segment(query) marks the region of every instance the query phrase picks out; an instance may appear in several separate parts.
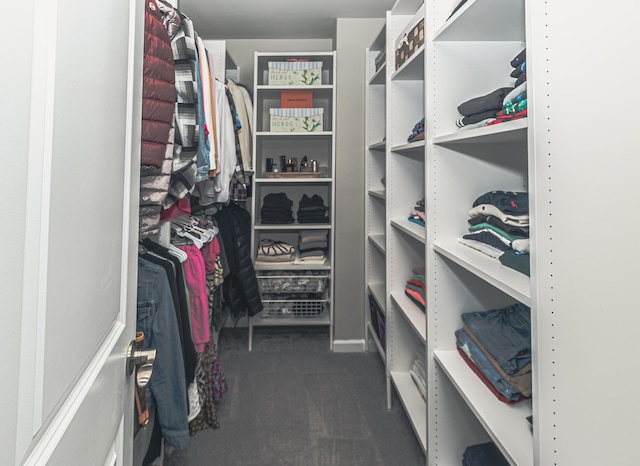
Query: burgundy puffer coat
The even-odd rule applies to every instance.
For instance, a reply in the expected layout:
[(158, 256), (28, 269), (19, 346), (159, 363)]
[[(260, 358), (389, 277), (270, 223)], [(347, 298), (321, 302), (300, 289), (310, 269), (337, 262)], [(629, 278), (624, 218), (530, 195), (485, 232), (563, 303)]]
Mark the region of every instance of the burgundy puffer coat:
[(143, 86), (142, 129), (141, 164), (161, 168), (164, 157), (170, 130), (173, 121), (176, 97), (174, 60), (169, 36), (163, 22), (161, 11), (154, 0), (147, 0), (145, 7), (145, 24)]

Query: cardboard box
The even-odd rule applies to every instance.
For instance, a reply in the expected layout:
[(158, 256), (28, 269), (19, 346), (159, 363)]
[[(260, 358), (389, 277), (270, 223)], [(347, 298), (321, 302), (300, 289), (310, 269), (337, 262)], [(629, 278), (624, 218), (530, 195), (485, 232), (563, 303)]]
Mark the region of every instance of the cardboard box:
[(324, 108), (272, 108), (270, 111), (270, 132), (319, 132), (323, 131)]
[(322, 72), (323, 62), (319, 61), (288, 61), (284, 62), (268, 62), (268, 85), (292, 86), (297, 85), (306, 85), (310, 86), (322, 84)]
[(282, 90), (281, 93), (281, 108), (313, 108), (313, 90)]

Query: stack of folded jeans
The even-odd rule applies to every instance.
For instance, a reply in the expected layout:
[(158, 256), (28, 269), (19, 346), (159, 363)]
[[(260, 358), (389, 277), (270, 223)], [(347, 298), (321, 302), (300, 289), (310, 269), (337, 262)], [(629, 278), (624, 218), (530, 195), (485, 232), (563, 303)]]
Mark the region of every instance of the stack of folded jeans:
[(264, 224), (289, 224), (294, 222), (294, 218), (292, 208), (293, 202), (287, 197), (285, 193), (271, 193), (264, 196), (261, 212), (261, 222)]
[(529, 276), (529, 215), (528, 192), (512, 192), (495, 190), (488, 192), (480, 196), (474, 201), (473, 206), (469, 213), (469, 233), (460, 238), (461, 243), (500, 260), (503, 264)]
[(309, 264), (323, 264), (326, 260), (326, 254), (328, 247), (328, 231), (324, 230), (302, 230), (299, 235), (298, 250), (299, 250), (297, 262)]
[(329, 208), (325, 206), (322, 197), (316, 194), (310, 197), (304, 194), (300, 200), (298, 207), (297, 218), (299, 223), (329, 223), (330, 219), (328, 215)]
[(520, 303), (489, 311), (462, 313), (463, 328), (456, 331), (457, 348), (464, 360), (498, 399), (506, 403), (513, 403), (531, 396), (532, 385), (531, 376), (531, 317), (530, 308)]

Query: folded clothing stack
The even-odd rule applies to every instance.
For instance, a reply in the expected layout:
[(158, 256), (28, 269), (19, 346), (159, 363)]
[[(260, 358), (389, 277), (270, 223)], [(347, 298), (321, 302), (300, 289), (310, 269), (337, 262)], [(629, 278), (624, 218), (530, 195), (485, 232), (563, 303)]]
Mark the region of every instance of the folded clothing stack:
[(513, 69), (509, 77), (516, 79), (513, 87), (501, 87), (485, 95), (469, 99), (458, 106), (458, 112), (463, 116), (456, 121), (457, 127), (468, 129), (483, 126), (492, 125), (527, 117), (526, 70), (526, 48), (509, 62)]
[(425, 199), (423, 198), (418, 200), (415, 205), (413, 210), (409, 214), (408, 220), (421, 226), (425, 228)]
[(513, 87), (501, 87), (483, 96), (473, 98), (464, 102), (457, 107), (458, 111), (462, 117), (456, 121), (457, 126), (461, 128), (473, 125), (482, 124), (496, 118), (496, 116), (502, 108), (504, 99), (513, 89)]
[(425, 132), (425, 118), (423, 117), (420, 121), (415, 124), (407, 140), (409, 143), (417, 141), (424, 140)]
[(304, 193), (299, 202), (297, 215), (298, 223), (329, 223), (330, 219), (328, 214), (329, 208), (325, 206), (322, 197), (316, 194), (310, 197), (305, 194)]
[(295, 222), (292, 209), (293, 202), (287, 197), (285, 193), (270, 193), (264, 197), (261, 209), (261, 222), (264, 224), (287, 224)]
[(425, 267), (416, 267), (412, 269), (412, 274), (405, 286), (405, 295), (413, 302), (424, 312), (426, 309), (426, 296), (425, 273)]
[(302, 230), (299, 235), (298, 248), (299, 252), (298, 255), (297, 262), (308, 264), (324, 264), (326, 260), (326, 254), (328, 247), (328, 231), (324, 230)]
[(530, 397), (532, 388), (531, 369), (531, 309), (523, 304), (519, 303), (502, 308), (488, 311), (462, 313), (463, 328), (455, 332), (458, 351), (465, 361), (499, 400), (509, 404)]
[(258, 265), (269, 265), (292, 264), (296, 257), (294, 245), (292, 245), (282, 241), (278, 241), (271, 239), (261, 239), (258, 246), (255, 264)]
[(473, 206), (469, 213), (469, 233), (458, 239), (461, 243), (500, 260), (505, 265), (527, 275), (530, 275), (529, 260), (529, 214), (528, 193), (496, 190), (488, 192), (480, 196), (474, 201)]
[(511, 66), (514, 68), (510, 75), (512, 78), (516, 78), (515, 87), (504, 99), (502, 108), (497, 114), (495, 120), (488, 123), (488, 125), (492, 125), (504, 122), (523, 118), (527, 116), (527, 93), (526, 70), (526, 49), (523, 49), (511, 62)]
[(466, 448), (463, 454), (463, 461), (462, 466), (509, 466), (509, 462), (504, 457), (497, 446), (492, 442), (481, 444), (473, 445)]
[(426, 369), (425, 365), (426, 357), (426, 352), (423, 345), (417, 352), (412, 367), (409, 372), (422, 398), (426, 401)]

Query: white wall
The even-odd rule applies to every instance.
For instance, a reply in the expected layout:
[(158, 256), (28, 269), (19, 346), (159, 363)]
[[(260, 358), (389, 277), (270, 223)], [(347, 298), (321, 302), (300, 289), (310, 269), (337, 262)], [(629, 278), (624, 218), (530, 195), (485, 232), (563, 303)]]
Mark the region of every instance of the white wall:
[(337, 23), (336, 41), (337, 61), (337, 109), (336, 144), (336, 214), (335, 249), (336, 253), (335, 276), (335, 340), (364, 339), (364, 213), (364, 180), (365, 56), (365, 50), (384, 23), (384, 19), (352, 19), (338, 18)]
[(4, 28), (5, 37), (20, 38), (4, 51), (6, 63), (11, 63), (12, 72), (0, 74), (0, 86), (9, 92), (4, 92), (3, 103), (0, 107), (0, 137), (3, 142), (0, 159), (2, 163), (0, 174), (0, 195), (4, 201), (2, 227), (0, 231), (0, 253), (2, 264), (0, 268), (0, 300), (1, 304), (0, 345), (1, 369), (4, 380), (0, 385), (0, 411), (2, 418), (0, 425), (0, 465), (11, 465), (16, 463), (16, 432), (19, 384), (20, 347), (25, 240), (24, 233), (26, 209), (26, 200), (15, 193), (23, 192), (27, 181), (27, 170), (29, 146), (29, 128), (33, 33), (33, 0), (18, 2), (12, 6), (12, 12), (20, 21), (9, 21)]

